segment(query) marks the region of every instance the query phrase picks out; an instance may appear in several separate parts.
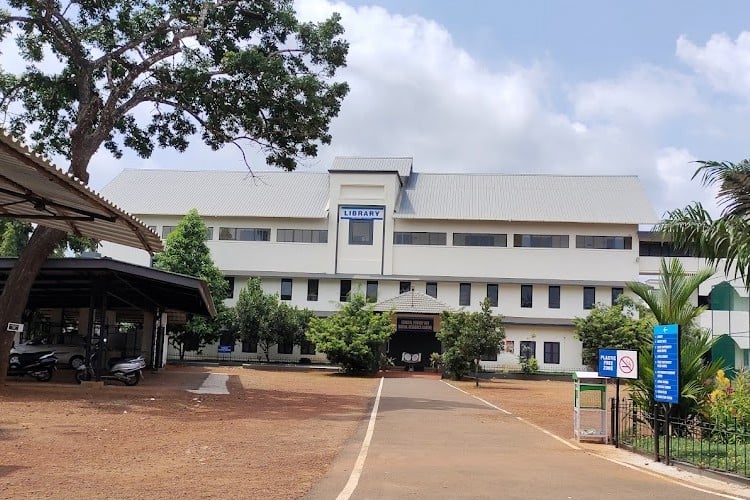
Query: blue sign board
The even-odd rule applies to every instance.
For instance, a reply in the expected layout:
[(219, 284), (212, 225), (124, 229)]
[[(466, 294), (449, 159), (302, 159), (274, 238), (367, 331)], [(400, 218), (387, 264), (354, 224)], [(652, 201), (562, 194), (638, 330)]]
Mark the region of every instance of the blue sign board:
[(230, 345), (219, 345), (217, 352), (221, 354), (224, 353), (224, 354), (233, 352), (232, 351), (234, 346)]
[(599, 349), (598, 354), (598, 375), (601, 377), (609, 377), (613, 378), (617, 377), (617, 350), (611, 349)]
[(679, 340), (678, 325), (672, 324), (670, 325), (658, 325), (654, 327), (654, 352), (654, 400), (660, 402), (678, 404), (680, 391), (679, 380), (680, 365), (679, 360)]

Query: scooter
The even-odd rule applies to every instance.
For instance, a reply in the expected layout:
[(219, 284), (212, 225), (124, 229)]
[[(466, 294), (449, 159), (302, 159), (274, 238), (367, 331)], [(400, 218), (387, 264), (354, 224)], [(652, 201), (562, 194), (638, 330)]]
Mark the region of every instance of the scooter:
[(9, 365), (7, 373), (8, 376), (24, 376), (28, 375), (33, 377), (40, 381), (49, 381), (57, 365), (58, 359), (53, 352), (38, 352), (34, 353), (11, 353), (9, 360)]
[[(98, 377), (102, 380), (116, 380), (122, 382), (128, 386), (133, 386), (138, 384), (142, 379), (142, 369), (146, 367), (145, 359), (141, 356), (108, 360), (107, 372)], [(76, 371), (75, 378), (77, 383), (93, 380), (97, 377), (94, 368), (94, 363), (97, 353), (95, 352), (90, 355), (88, 362), (81, 365)]]

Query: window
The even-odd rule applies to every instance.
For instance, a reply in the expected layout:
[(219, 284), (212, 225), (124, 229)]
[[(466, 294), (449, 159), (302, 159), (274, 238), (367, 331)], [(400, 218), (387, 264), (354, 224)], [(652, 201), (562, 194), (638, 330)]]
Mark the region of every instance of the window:
[(437, 291), (438, 289), (437, 282), (427, 282), (426, 285), (426, 289), (425, 293), (430, 296), (434, 298), (437, 298)]
[(411, 282), (409, 281), (401, 281), (399, 284), (399, 294), (405, 293), (411, 290)]
[(464, 306), (469, 306), (471, 301), (471, 283), (460, 283), (459, 292), (459, 305)]
[(233, 298), (234, 296), (234, 292), (235, 278), (233, 277), (229, 277), (225, 276), (224, 278), (227, 284), (227, 291), (228, 293), (227, 298)]
[(527, 234), (514, 234), (514, 247), (556, 248), (569, 248), (569, 235), (549, 235)]
[(300, 354), (305, 355), (316, 355), (316, 348), (315, 344), (310, 341), (305, 339), (301, 341), (300, 348)]
[(576, 235), (576, 248), (599, 249), (632, 249), (632, 237), (614, 236), (590, 236)]
[(349, 220), (349, 245), (373, 245), (373, 220)]
[(213, 240), (213, 227), (207, 227), (206, 230), (206, 240)]
[(373, 303), (377, 301), (378, 289), (378, 281), (367, 281), (366, 294), (366, 298), (367, 302)]
[(583, 287), (583, 309), (593, 309), (595, 302), (595, 287)]
[(394, 232), (394, 244), (399, 245), (446, 245), (446, 233), (430, 232)]
[(480, 354), (480, 360), (483, 361), (497, 361), (497, 352), (493, 353), (489, 352), (485, 353)]
[(328, 230), (289, 229), (277, 229), (277, 242), (288, 242), (311, 243), (328, 243)]
[(678, 248), (669, 243), (645, 241), (641, 241), (639, 245), (639, 256), (666, 257), (699, 257), (698, 253), (693, 251)]
[(535, 352), (536, 348), (536, 341), (521, 341), (520, 343), (519, 356), (524, 359), (535, 358), (536, 356)]
[(510, 354), (514, 354), (515, 349), (514, 348), (514, 344), (515, 344), (513, 340), (505, 340), (505, 352)]
[(611, 291), (611, 305), (615, 305), (618, 298), (622, 295), (624, 291), (623, 288), (613, 287)]
[(560, 364), (560, 342), (544, 342), (544, 363), (555, 364)]
[(308, 279), (307, 298), (308, 301), (318, 301), (319, 285), (319, 279)]
[(292, 300), (292, 291), (293, 283), (292, 279), (282, 279), (281, 282), (281, 297), (280, 295), (281, 300)]
[(282, 339), (277, 345), (277, 354), (293, 354), (293, 343), (292, 339)]
[(164, 225), (166, 226), (162, 226), (162, 239), (167, 239), (168, 235), (176, 229), (176, 226), (170, 226)]
[(549, 286), (548, 297), (548, 307), (551, 309), (560, 309), (560, 286)]
[(453, 233), (453, 246), (473, 246), (496, 247), (507, 247), (507, 235), (505, 234), (468, 233)]
[(258, 350), (258, 341), (257, 337), (247, 338), (242, 340), (242, 353), (256, 353)]
[(346, 302), (349, 300), (349, 296), (351, 291), (351, 280), (340, 280), (340, 302)]
[(220, 227), (219, 232), (219, 240), (253, 241), (270, 241), (270, 228), (242, 228)]
[(498, 294), (499, 288), (498, 284), (487, 284), (487, 297), (492, 307), (498, 307)]
[(521, 308), (531, 308), (533, 305), (533, 285), (521, 285)]

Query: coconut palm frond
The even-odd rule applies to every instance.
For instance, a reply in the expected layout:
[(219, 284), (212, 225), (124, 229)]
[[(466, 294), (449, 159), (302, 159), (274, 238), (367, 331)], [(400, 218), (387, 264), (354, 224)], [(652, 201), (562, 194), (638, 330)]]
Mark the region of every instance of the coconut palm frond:
[(693, 178), (700, 175), (703, 186), (719, 186), (717, 205), (722, 208), (722, 216), (740, 216), (745, 217), (750, 215), (750, 160), (743, 160), (737, 163), (710, 161), (701, 161), (697, 162), (700, 166), (694, 174)]

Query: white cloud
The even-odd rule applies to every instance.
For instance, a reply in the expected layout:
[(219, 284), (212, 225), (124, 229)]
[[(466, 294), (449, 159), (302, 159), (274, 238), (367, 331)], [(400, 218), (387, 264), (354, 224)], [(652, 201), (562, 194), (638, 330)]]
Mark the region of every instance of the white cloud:
[(654, 125), (676, 116), (700, 111), (701, 107), (697, 92), (690, 78), (679, 73), (648, 65), (643, 65), (628, 72), (619, 78), (615, 79), (586, 82), (578, 86), (571, 95), (576, 116), (582, 119), (587, 119), (626, 122), (642, 125)]
[(680, 36), (676, 43), (676, 56), (705, 78), (717, 90), (750, 98), (750, 32), (741, 32), (734, 42), (725, 34), (714, 34), (703, 47), (694, 44), (684, 36)]
[(715, 202), (717, 191), (715, 187), (704, 189), (698, 179), (691, 179), (698, 166), (694, 162), (698, 159), (687, 150), (668, 147), (661, 150), (656, 162), (656, 170), (661, 181), (663, 189), (659, 195), (660, 200), (664, 200), (660, 205), (672, 208), (680, 208), (692, 202), (699, 202), (713, 215), (718, 215), (718, 210)]

